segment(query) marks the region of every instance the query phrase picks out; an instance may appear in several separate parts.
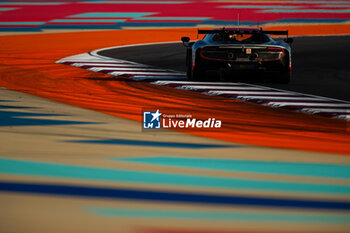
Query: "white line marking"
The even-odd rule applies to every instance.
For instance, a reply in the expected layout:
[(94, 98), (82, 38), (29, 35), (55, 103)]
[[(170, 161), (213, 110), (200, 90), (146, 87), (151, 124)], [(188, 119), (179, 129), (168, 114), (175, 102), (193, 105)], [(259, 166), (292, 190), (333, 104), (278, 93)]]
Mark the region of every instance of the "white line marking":
[(98, 52), (105, 50), (120, 48), (133, 47), (142, 46), (158, 44), (165, 44), (178, 43), (182, 43), (178, 41), (173, 41), (171, 42), (155, 42), (139, 44), (125, 45), (116, 46), (103, 48), (95, 50), (90, 52), (89, 55), (103, 59), (108, 59), (106, 60), (112, 59), (112, 58), (101, 55), (98, 54)]
[(337, 118), (345, 120), (350, 120), (350, 114), (344, 114), (336, 116), (336, 118)]
[(314, 97), (320, 99), (326, 100), (339, 102), (346, 103), (350, 103), (349, 101), (347, 101), (331, 98), (327, 97), (312, 95), (313, 94), (300, 93), (292, 91), (288, 91), (280, 89), (274, 88), (263, 86), (253, 84), (249, 84), (249, 85), (257, 87), (266, 88), (268, 88), (270, 90), (281, 91), (290, 93), (296, 95), (301, 95), (310, 97)]
[[(155, 81), (154, 84), (162, 85), (173, 84), (177, 84), (181, 85), (182, 84), (186, 84), (190, 85), (192, 84), (196, 85), (205, 84), (213, 85), (213, 84), (217, 85), (222, 84), (228, 86), (237, 86), (248, 85), (246, 84), (240, 83), (236, 83), (218, 82), (202, 82), (184, 81)], [(184, 75), (186, 74), (184, 73), (183, 73)]]
[(97, 66), (108, 67), (148, 67), (148, 66), (140, 64), (136, 64), (120, 63), (74, 63), (70, 65), (73, 66), (77, 67), (86, 66), (94, 66), (99, 67)]
[(345, 109), (341, 108), (335, 109), (319, 108), (302, 108), (300, 111), (312, 113), (323, 113), (321, 112), (328, 113), (349, 113), (350, 111), (349, 109)]
[(283, 107), (284, 106), (309, 106), (322, 107), (320, 106), (327, 107), (350, 107), (350, 104), (332, 103), (318, 103), (302, 102), (296, 103), (298, 102), (269, 102), (268, 105), (275, 106)]
[[(129, 75), (158, 75), (162, 76), (166, 75), (170, 76), (169, 75), (178, 75), (176, 74), (177, 73), (165, 72), (131, 72), (133, 71), (127, 72), (123, 72), (115, 71), (117, 72), (112, 72), (108, 73), (108, 74), (116, 76), (128, 74)], [(181, 74), (177, 74), (179, 75), (183, 75)]]
[(183, 76), (185, 77), (177, 76), (170, 76), (166, 75), (162, 76), (151, 76), (153, 75), (149, 76), (145, 76), (137, 75), (135, 76), (129, 77), (136, 80), (140, 80), (155, 79), (175, 79), (177, 80), (182, 78), (184, 79), (188, 77)]
[(208, 90), (206, 89), (213, 90), (221, 89), (224, 90), (266, 90), (256, 87), (252, 87), (246, 86), (244, 87), (240, 86), (234, 87), (236, 86), (209, 86), (191, 85), (184, 85), (177, 88), (181, 88), (191, 90)]
[(67, 57), (66, 57), (57, 61), (56, 63), (73, 62), (83, 62), (81, 61), (88, 62), (96, 62), (113, 63), (135, 63), (133, 62), (126, 61), (124, 60), (114, 59), (108, 58), (110, 59), (104, 59), (97, 57), (92, 56), (88, 53), (84, 53), (82, 54), (75, 55)]
[(285, 97), (279, 96), (281, 97), (271, 96), (238, 96), (235, 98), (247, 99), (247, 100), (251, 99), (264, 100), (292, 100), (309, 101), (324, 101), (323, 99), (319, 99), (310, 97), (302, 97), (304, 96), (296, 97)]
[(235, 95), (240, 94), (253, 94), (270, 95), (293, 95), (293, 94), (285, 92), (265, 92), (247, 91), (209, 91), (208, 94), (216, 95), (229, 94)]
[(114, 67), (91, 67), (93, 68), (89, 68), (86, 70), (96, 71), (96, 72), (105, 70), (108, 71), (154, 71), (165, 72), (169, 72), (168, 70), (164, 70), (151, 68), (136, 68), (120, 67), (122, 68)]

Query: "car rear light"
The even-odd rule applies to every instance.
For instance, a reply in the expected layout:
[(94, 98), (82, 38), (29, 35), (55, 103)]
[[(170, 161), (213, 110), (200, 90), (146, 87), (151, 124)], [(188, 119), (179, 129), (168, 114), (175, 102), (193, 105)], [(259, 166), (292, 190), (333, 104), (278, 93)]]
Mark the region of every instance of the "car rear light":
[(276, 50), (281, 51), (282, 49), (283, 48), (275, 47), (269, 47), (266, 49), (272, 50)]

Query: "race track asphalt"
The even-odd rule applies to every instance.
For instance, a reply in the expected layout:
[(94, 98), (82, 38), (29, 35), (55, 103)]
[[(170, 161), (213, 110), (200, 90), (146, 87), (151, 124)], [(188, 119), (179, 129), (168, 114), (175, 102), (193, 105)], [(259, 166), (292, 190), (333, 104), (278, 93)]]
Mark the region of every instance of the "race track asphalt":
[[(293, 55), (293, 75), (291, 83), (287, 84), (275, 84), (268, 81), (258, 82), (261, 85), (287, 90), (327, 97), (350, 101), (350, 67), (349, 63), (350, 49), (350, 36), (324, 36), (320, 37), (295, 37), (292, 45)], [(162, 68), (172, 69), (185, 72), (185, 47), (180, 43), (169, 43), (167, 44), (160, 44), (146, 45), (118, 48), (100, 51), (99, 54), (104, 56), (136, 62)]]

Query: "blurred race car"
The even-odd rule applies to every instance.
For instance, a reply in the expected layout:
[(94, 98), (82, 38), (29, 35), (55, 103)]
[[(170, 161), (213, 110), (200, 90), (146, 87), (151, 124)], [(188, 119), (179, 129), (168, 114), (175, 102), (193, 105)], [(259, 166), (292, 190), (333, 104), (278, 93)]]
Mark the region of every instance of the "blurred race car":
[[(187, 48), (186, 64), (187, 70), (187, 76), (189, 80), (196, 81), (201, 81), (206, 80), (207, 76), (214, 73), (214, 77), (222, 81), (227, 77), (235, 77), (235, 75), (241, 77), (243, 73), (251, 73), (252, 70), (254, 74), (271, 72), (274, 76), (277, 83), (289, 83), (291, 76), (291, 49), (290, 45), (294, 39), (288, 37), (288, 31), (264, 31), (261, 27), (260, 29), (250, 28), (219, 28), (221, 29), (203, 30), (198, 30), (198, 34), (206, 34), (203, 39), (195, 42), (190, 42), (190, 37), (181, 37), (183, 43)], [(269, 35), (286, 35), (286, 40), (275, 40)]]

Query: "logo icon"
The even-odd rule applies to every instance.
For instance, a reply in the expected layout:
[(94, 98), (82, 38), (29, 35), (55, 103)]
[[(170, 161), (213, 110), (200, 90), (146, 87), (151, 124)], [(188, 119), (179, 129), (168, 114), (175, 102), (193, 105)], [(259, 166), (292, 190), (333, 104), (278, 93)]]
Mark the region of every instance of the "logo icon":
[(159, 108), (156, 112), (143, 112), (143, 128), (146, 129), (157, 129), (161, 128), (161, 114), (163, 114), (159, 112)]

